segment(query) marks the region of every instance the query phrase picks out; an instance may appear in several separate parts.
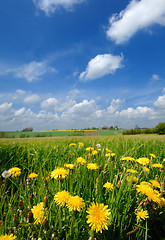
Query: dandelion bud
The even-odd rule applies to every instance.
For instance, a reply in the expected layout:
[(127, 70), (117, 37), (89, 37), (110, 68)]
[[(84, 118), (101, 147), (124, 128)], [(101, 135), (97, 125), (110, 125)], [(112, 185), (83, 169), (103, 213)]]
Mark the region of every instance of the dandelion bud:
[(156, 174), (155, 179), (158, 179), (158, 175), (157, 176)]
[(34, 213), (30, 212), (28, 214), (28, 222), (31, 223), (34, 221), (33, 214)]
[(29, 199), (31, 203), (32, 201), (32, 197), (29, 193)]
[(23, 201), (21, 199), (18, 204), (19, 204), (20, 210), (23, 210)]
[(100, 164), (99, 167), (100, 170), (102, 168)]
[(117, 184), (120, 186), (121, 185), (121, 181), (119, 180)]
[(49, 228), (49, 226), (47, 218), (45, 217), (43, 221), (43, 228), (47, 231)]
[(165, 182), (163, 181), (162, 180), (161, 184), (164, 188), (165, 185)]
[(107, 169), (108, 165), (109, 164), (105, 164), (104, 168)]
[(44, 200), (43, 208), (47, 208), (48, 206), (48, 197), (49, 196), (45, 195)]
[(16, 214), (14, 214), (13, 223), (14, 221), (14, 226), (17, 227), (19, 223), (19, 222), (18, 218)]
[(48, 186), (47, 179), (44, 175), (43, 180), (45, 187)]
[(9, 227), (9, 234), (12, 234), (13, 232), (13, 231), (12, 227)]

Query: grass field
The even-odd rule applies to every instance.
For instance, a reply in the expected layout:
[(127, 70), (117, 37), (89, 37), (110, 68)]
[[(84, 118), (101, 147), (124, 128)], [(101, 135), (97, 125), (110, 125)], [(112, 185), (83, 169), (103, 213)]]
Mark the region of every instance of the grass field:
[(163, 240), (165, 235), (165, 228), (164, 224), (165, 218), (165, 188), (164, 184), (165, 176), (164, 172), (165, 160), (165, 136), (144, 136), (98, 136), (84, 137), (78, 136), (62, 137), (0, 139), (0, 184), (0, 193), (1, 197), (0, 208), (0, 239), (15, 239), (14, 236), (20, 240), (33, 239), (39, 240), (56, 239), (66, 239), (70, 240), (85, 239), (110, 239), (114, 240), (127, 239), (148, 239)]

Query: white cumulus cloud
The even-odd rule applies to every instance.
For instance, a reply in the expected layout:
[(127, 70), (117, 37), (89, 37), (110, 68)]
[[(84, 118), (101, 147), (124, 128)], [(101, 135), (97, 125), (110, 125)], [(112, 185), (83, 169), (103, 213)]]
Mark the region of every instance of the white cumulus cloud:
[(49, 15), (62, 8), (64, 8), (66, 10), (72, 10), (74, 5), (82, 3), (85, 0), (33, 0), (34, 3), (37, 7), (38, 8), (43, 11), (44, 11), (46, 15)]
[(164, 109), (165, 111), (165, 95), (161, 95), (163, 96), (159, 96), (157, 100), (154, 102), (154, 106), (163, 110)]
[(41, 99), (40, 98), (37, 94), (32, 94), (28, 96), (24, 99), (24, 102), (27, 104), (32, 104), (37, 102)]
[(98, 55), (94, 58), (90, 60), (85, 71), (80, 74), (80, 79), (83, 81), (93, 80), (99, 78), (100, 78), (108, 74), (112, 74), (115, 73), (116, 70), (122, 67), (123, 55), (119, 56), (114, 56), (110, 54), (105, 54), (101, 55)]
[(118, 14), (114, 14), (109, 20), (110, 25), (108, 30), (107, 31), (107, 36), (118, 44), (121, 44), (128, 41), (134, 34), (140, 30), (144, 29), (151, 26), (155, 24), (157, 24), (165, 26), (165, 0), (132, 0), (125, 9)]

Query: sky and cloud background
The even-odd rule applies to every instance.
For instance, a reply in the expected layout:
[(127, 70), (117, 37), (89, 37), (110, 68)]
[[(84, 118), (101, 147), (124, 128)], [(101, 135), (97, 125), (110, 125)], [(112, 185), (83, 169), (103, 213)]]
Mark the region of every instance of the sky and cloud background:
[(113, 126), (117, 125), (121, 128), (133, 128), (137, 125), (141, 127), (154, 127), (160, 122), (165, 122), (165, 4), (165, 0), (133, 0), (129, 1), (113, 0), (21, 0), (14, 1), (7, 0), (0, 0), (0, 7), (0, 131), (19, 131), (27, 127), (31, 127), (35, 130), (70, 129), (79, 129), (91, 127)]

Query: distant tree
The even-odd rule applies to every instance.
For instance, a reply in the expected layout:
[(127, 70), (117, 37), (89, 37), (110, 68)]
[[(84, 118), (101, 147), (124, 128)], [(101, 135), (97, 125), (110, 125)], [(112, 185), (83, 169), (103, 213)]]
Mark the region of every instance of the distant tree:
[(159, 123), (155, 128), (155, 132), (159, 134), (160, 135), (165, 134), (165, 122), (163, 123)]
[(24, 132), (33, 131), (33, 128), (31, 127), (27, 128), (26, 128), (22, 130)]

